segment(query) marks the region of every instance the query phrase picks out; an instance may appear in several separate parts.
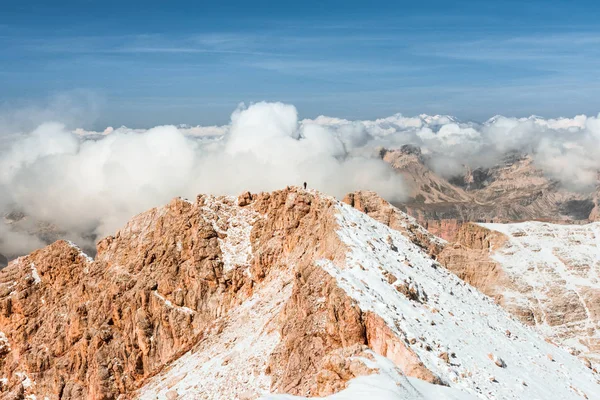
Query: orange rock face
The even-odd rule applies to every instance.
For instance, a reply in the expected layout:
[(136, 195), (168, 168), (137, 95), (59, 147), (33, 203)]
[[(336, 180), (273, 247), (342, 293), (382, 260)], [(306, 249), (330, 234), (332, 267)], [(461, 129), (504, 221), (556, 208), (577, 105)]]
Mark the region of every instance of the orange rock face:
[(506, 241), (502, 234), (492, 232), (475, 224), (467, 223), (459, 231), (455, 242), (447, 247), (439, 254), (438, 261), (459, 277), (494, 299), (498, 303), (504, 306), (503, 297), (499, 288), (511, 285), (499, 264), (490, 258), (490, 252), (493, 246), (500, 246)]
[[(314, 265), (314, 259), (344, 260), (346, 250), (336, 234), (332, 199), (292, 188), (282, 191), (255, 195), (247, 193), (238, 198), (199, 196), (194, 204), (177, 198), (166, 206), (150, 210), (135, 217), (117, 233), (100, 241), (96, 258), (91, 260), (72, 244), (61, 241), (14, 261), (0, 273), (0, 329), (4, 334), (0, 339), (0, 371), (7, 380), (0, 390), (7, 396), (44, 395), (64, 399), (111, 399), (133, 392), (169, 364), (191, 349), (201, 347), (207, 336), (226, 329), (228, 319), (239, 304), (274, 281), (281, 282), (278, 290), (292, 287), (290, 298), (282, 298), (274, 327), (280, 334), (280, 339), (263, 369), (269, 369), (272, 391), (296, 394), (329, 393), (343, 386), (341, 382), (325, 384), (323, 359), (336, 350), (355, 345), (372, 345), (399, 358), (408, 357), (410, 369), (420, 361), (408, 349), (391, 351), (399, 340), (390, 337), (382, 339), (376, 334), (384, 327), (370, 321), (327, 273)], [(436, 379), (417, 365), (415, 375)], [(423, 238), (424, 247), (432, 245)]]
[(181, 200), (175, 200), (165, 207), (139, 215), (113, 237), (106, 238), (99, 243), (96, 261), (92, 261), (66, 242), (58, 242), (29, 256), (17, 259), (2, 272), (2, 317), (0, 324), (12, 348), (2, 365), (4, 376), (10, 376), (9, 384), (19, 379), (18, 374), (25, 374), (35, 382), (35, 387), (20, 389), (53, 394), (62, 398), (113, 398), (136, 387), (143, 379), (155, 372), (194, 343), (202, 329), (232, 306), (250, 283), (234, 271), (225, 274), (218, 233), (210, 220), (197, 212), (205, 199), (199, 198), (196, 206)]
[(455, 241), (461, 227), (465, 222), (457, 219), (442, 219), (438, 220), (432, 219), (427, 219), (423, 217), (419, 220), (419, 213), (417, 210), (416, 215), (417, 221), (432, 234), (445, 240), (451, 242)]

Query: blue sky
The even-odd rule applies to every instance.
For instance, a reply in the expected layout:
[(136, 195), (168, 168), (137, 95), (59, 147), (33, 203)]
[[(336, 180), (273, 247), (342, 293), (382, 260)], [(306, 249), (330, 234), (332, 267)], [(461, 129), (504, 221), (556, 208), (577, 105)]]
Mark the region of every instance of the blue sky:
[(600, 5), (590, 1), (321, 1), (317, 2), (229, 1), (26, 1), (2, 0), (0, 7), (0, 108), (5, 111), (28, 107), (56, 107), (67, 113), (74, 107), (86, 117), (76, 122), (88, 128), (115, 126), (147, 127), (159, 124), (224, 124), (239, 102), (282, 101), (296, 105), (302, 118), (323, 114), (354, 119), (376, 118), (393, 114), (444, 113), (465, 119), (484, 120), (496, 114), (515, 116), (539, 115), (550, 117), (600, 113), (600, 24)]

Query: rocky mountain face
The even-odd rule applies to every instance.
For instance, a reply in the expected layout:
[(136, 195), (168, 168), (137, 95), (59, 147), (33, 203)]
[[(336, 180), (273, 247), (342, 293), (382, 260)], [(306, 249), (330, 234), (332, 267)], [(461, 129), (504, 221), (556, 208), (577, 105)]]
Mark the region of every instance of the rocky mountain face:
[(306, 397), (356, 398), (415, 399), (530, 398), (593, 399), (600, 391), (599, 375), (576, 358), (511, 317), (479, 291), (442, 267), (432, 256), (440, 257), (448, 246), (425, 231), (413, 219), (367, 195), (356, 193), (346, 199), (360, 210), (316, 192), (290, 188), (275, 192), (227, 197), (199, 196), (194, 203), (180, 199), (137, 216), (115, 235), (100, 241), (93, 261), (72, 244), (63, 240), (11, 262), (0, 274), (0, 398), (97, 399), (136, 398), (153, 399), (289, 399), (288, 394)]
[(466, 223), (459, 229), (455, 242), (440, 241), (432, 234), (416, 236), (407, 231), (406, 226), (412, 227), (417, 226), (412, 218), (392, 206), (373, 192), (362, 192), (349, 194), (345, 201), (392, 228), (404, 233), (415, 243), (426, 249), (443, 265), (462, 279), (480, 290), (524, 323), (533, 327), (543, 335), (581, 358), (586, 364), (600, 366), (600, 316), (597, 310), (600, 298), (600, 224), (596, 223), (581, 225), (561, 225), (538, 222), (510, 224), (486, 224)]
[(548, 338), (566, 348), (573, 354), (579, 356), (589, 365), (600, 366), (600, 223), (581, 225), (560, 225), (538, 222), (527, 222), (515, 224), (465, 224), (460, 231), (456, 243), (446, 247), (439, 257), (440, 262), (463, 279), (490, 296), (524, 323), (533, 327)]
[(548, 178), (534, 166), (530, 156), (509, 153), (501, 163), (491, 168), (466, 169), (464, 174), (450, 179), (446, 179), (436, 174), (429, 168), (426, 157), (412, 146), (404, 146), (400, 150), (382, 150), (382, 158), (403, 176), (409, 188), (410, 198), (405, 203), (395, 205), (414, 217), (424, 226), (433, 233), (448, 240), (453, 240), (463, 222), (513, 222), (529, 220), (539, 220), (557, 222), (566, 222), (588, 220), (594, 208), (594, 197), (592, 193), (583, 193), (571, 192)]
[(426, 164), (426, 158), (422, 155), (421, 150), (416, 146), (406, 145), (397, 150), (382, 150), (381, 155), (382, 159), (388, 163), (399, 173), (404, 177), (409, 190), (410, 203), (424, 204), (439, 203), (456, 203), (469, 202), (471, 198), (462, 187), (452, 184), (445, 179), (433, 172)]

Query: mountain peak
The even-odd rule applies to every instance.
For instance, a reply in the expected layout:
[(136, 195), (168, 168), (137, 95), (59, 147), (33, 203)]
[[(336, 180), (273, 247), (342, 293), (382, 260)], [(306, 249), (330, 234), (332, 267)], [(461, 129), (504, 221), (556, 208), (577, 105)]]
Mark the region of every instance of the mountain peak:
[(242, 399), (277, 398), (273, 393), (303, 396), (355, 396), (371, 384), (397, 388), (392, 399), (494, 397), (498, 399), (590, 396), (599, 389), (595, 375), (576, 358), (549, 343), (511, 317), (488, 298), (452, 274), (430, 257), (439, 241), (423, 233), (410, 218), (369, 192), (354, 193), (353, 204), (403, 229), (395, 230), (351, 206), (313, 190), (290, 187), (277, 191), (254, 194), (247, 192), (238, 197), (199, 195), (193, 203), (180, 198), (136, 216), (117, 233), (100, 241), (95, 261), (67, 242), (59, 242), (10, 263), (0, 274), (0, 347), (4, 361), (1, 365), (3, 395), (112, 399), (122, 395), (138, 398), (179, 398)]

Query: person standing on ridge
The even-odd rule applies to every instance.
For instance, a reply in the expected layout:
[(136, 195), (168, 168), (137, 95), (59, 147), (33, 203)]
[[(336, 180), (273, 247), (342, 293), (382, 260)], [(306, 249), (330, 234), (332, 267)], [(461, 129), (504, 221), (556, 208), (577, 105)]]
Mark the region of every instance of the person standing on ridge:
[(307, 184), (305, 181), (303, 185), (305, 190), (306, 190), (307, 186)]

